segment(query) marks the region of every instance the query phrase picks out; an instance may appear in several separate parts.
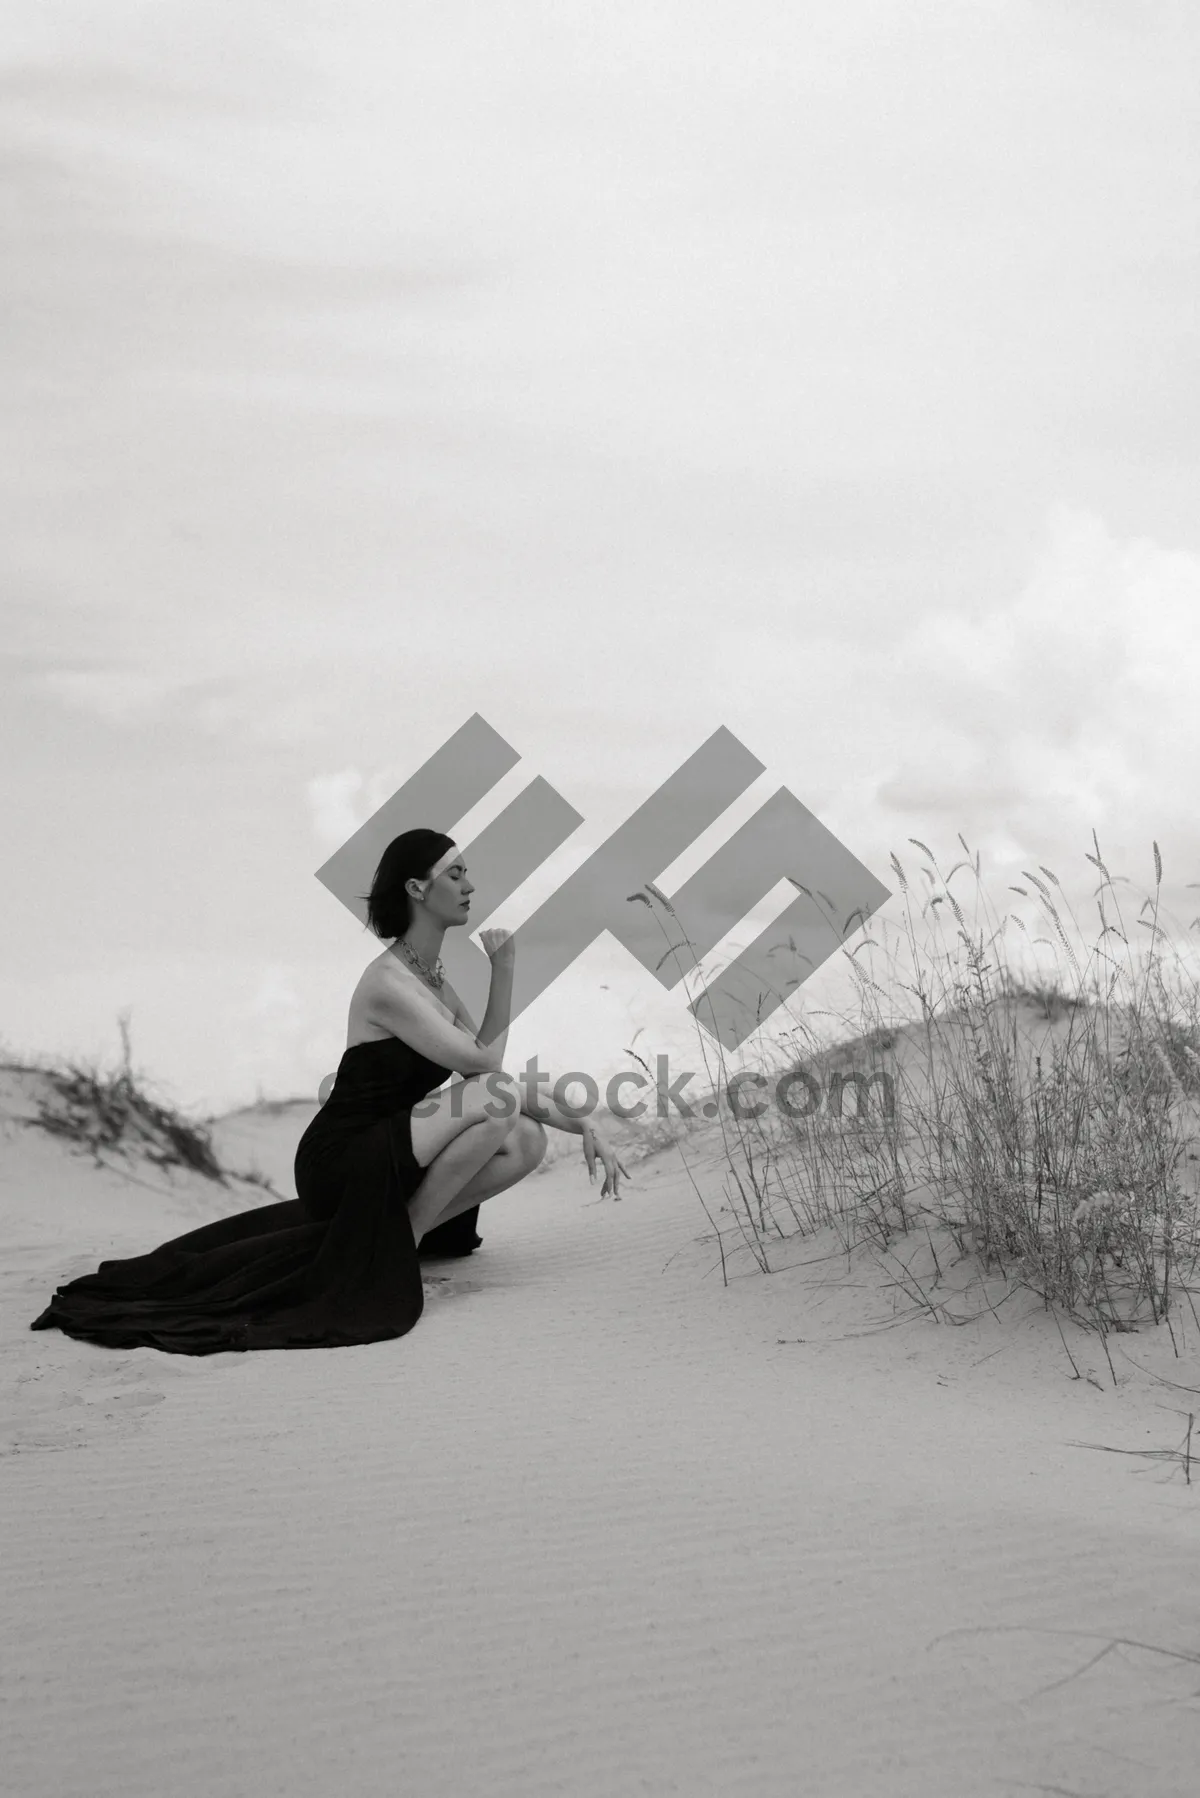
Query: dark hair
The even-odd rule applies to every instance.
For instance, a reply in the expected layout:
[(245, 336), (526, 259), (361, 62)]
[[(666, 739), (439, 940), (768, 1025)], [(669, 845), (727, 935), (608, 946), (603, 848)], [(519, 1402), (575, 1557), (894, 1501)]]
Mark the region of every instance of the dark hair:
[(367, 904), (367, 923), (379, 938), (388, 939), (402, 936), (411, 922), (411, 900), (404, 887), (408, 879), (424, 880), (430, 870), (454, 844), (454, 838), (430, 829), (418, 828), (407, 831), (391, 841), (380, 859), (369, 894), (365, 896)]

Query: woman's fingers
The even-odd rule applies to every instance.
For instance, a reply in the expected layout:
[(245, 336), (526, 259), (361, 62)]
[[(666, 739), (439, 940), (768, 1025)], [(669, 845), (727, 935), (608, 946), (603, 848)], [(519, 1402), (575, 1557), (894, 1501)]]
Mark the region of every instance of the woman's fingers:
[(620, 1198), (619, 1183), (621, 1176), (629, 1177), (623, 1165), (615, 1154), (610, 1149), (605, 1156), (605, 1179), (601, 1197), (606, 1196), (610, 1191), (614, 1198)]
[(515, 940), (511, 932), (502, 928), (492, 928), (480, 932), (479, 941), (489, 959), (495, 961), (498, 957), (503, 960), (512, 958), (515, 954)]
[(591, 1130), (585, 1125), (582, 1131), (584, 1152), (589, 1171), (589, 1178), (594, 1182), (596, 1175), (596, 1163), (598, 1157), (602, 1165), (604, 1177), (600, 1196), (620, 1197), (619, 1184), (621, 1175), (629, 1179), (627, 1171), (611, 1147), (601, 1139), (598, 1143)]

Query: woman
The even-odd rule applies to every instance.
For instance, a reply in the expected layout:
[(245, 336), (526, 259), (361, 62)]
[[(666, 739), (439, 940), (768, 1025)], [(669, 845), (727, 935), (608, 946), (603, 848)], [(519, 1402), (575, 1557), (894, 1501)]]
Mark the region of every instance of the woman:
[(295, 1160), (297, 1200), (260, 1207), (193, 1230), (140, 1257), (104, 1262), (97, 1272), (62, 1286), (31, 1328), (50, 1328), (115, 1347), (151, 1346), (178, 1353), (349, 1345), (402, 1336), (418, 1321), (425, 1303), (417, 1248), (470, 1251), (478, 1205), (532, 1172), (545, 1152), (544, 1124), (581, 1136), (591, 1176), (598, 1156), (604, 1167), (603, 1195), (617, 1196), (624, 1169), (601, 1133), (539, 1094), (532, 1101), (501, 1068), (511, 1003), (514, 943), (502, 929), (481, 933), (492, 971), (485, 1016), (478, 1032), (441, 970), (439, 953), (446, 929), (467, 923), (472, 885), (452, 838), (419, 828), (392, 840), (380, 861), (367, 901), (369, 925), (379, 937), (396, 941), (366, 968), (351, 999), (347, 1041), (331, 1093), (300, 1139)]

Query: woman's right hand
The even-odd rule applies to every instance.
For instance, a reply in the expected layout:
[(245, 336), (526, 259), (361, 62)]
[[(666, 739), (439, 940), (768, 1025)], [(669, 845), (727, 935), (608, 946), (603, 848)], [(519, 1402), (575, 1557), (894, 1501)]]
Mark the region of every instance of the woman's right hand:
[(588, 1167), (590, 1180), (595, 1181), (597, 1156), (602, 1163), (605, 1176), (601, 1192), (601, 1198), (611, 1195), (615, 1201), (621, 1198), (619, 1183), (621, 1176), (629, 1178), (627, 1171), (604, 1136), (585, 1121), (582, 1126), (583, 1148)]
[(481, 931), (479, 941), (491, 964), (511, 965), (515, 957), (515, 939), (512, 933), (502, 928), (494, 928)]

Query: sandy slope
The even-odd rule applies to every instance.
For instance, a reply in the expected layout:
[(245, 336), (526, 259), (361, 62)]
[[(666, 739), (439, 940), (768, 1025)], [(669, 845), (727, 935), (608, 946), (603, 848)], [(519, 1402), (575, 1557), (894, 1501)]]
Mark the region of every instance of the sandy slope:
[[(1191, 1317), (1177, 1359), (1165, 1330), (1124, 1337), (1115, 1392), (1097, 1340), (1067, 1333), (1085, 1379), (1073, 1380), (1054, 1325), (1020, 1298), (959, 1329), (894, 1319), (899, 1301), (867, 1259), (847, 1269), (821, 1240), (792, 1246), (794, 1265), (766, 1280), (746, 1268), (724, 1289), (704, 1217), (672, 1151), (644, 1164), (623, 1203), (600, 1202), (572, 1161), (483, 1208), (483, 1251), (445, 1270), (414, 1333), (393, 1345), (201, 1359), (105, 1350), (27, 1328), (57, 1281), (265, 1196), (147, 1167), (101, 1172), (51, 1139), (10, 1121), (0, 1137), (4, 1394), (0, 1403), (7, 1790), (17, 1798), (294, 1798), (567, 1794), (976, 1795), (1038, 1791), (1183, 1797), (1200, 1782), (1200, 1630), (1196, 1568), (1200, 1493), (1177, 1465), (1071, 1445), (1080, 1441), (1146, 1451), (1180, 1444), (1200, 1367)], [(303, 1120), (241, 1113), (231, 1134), (276, 1175)], [(28, 1092), (10, 1075), (0, 1101), (10, 1120), (28, 1108)]]

